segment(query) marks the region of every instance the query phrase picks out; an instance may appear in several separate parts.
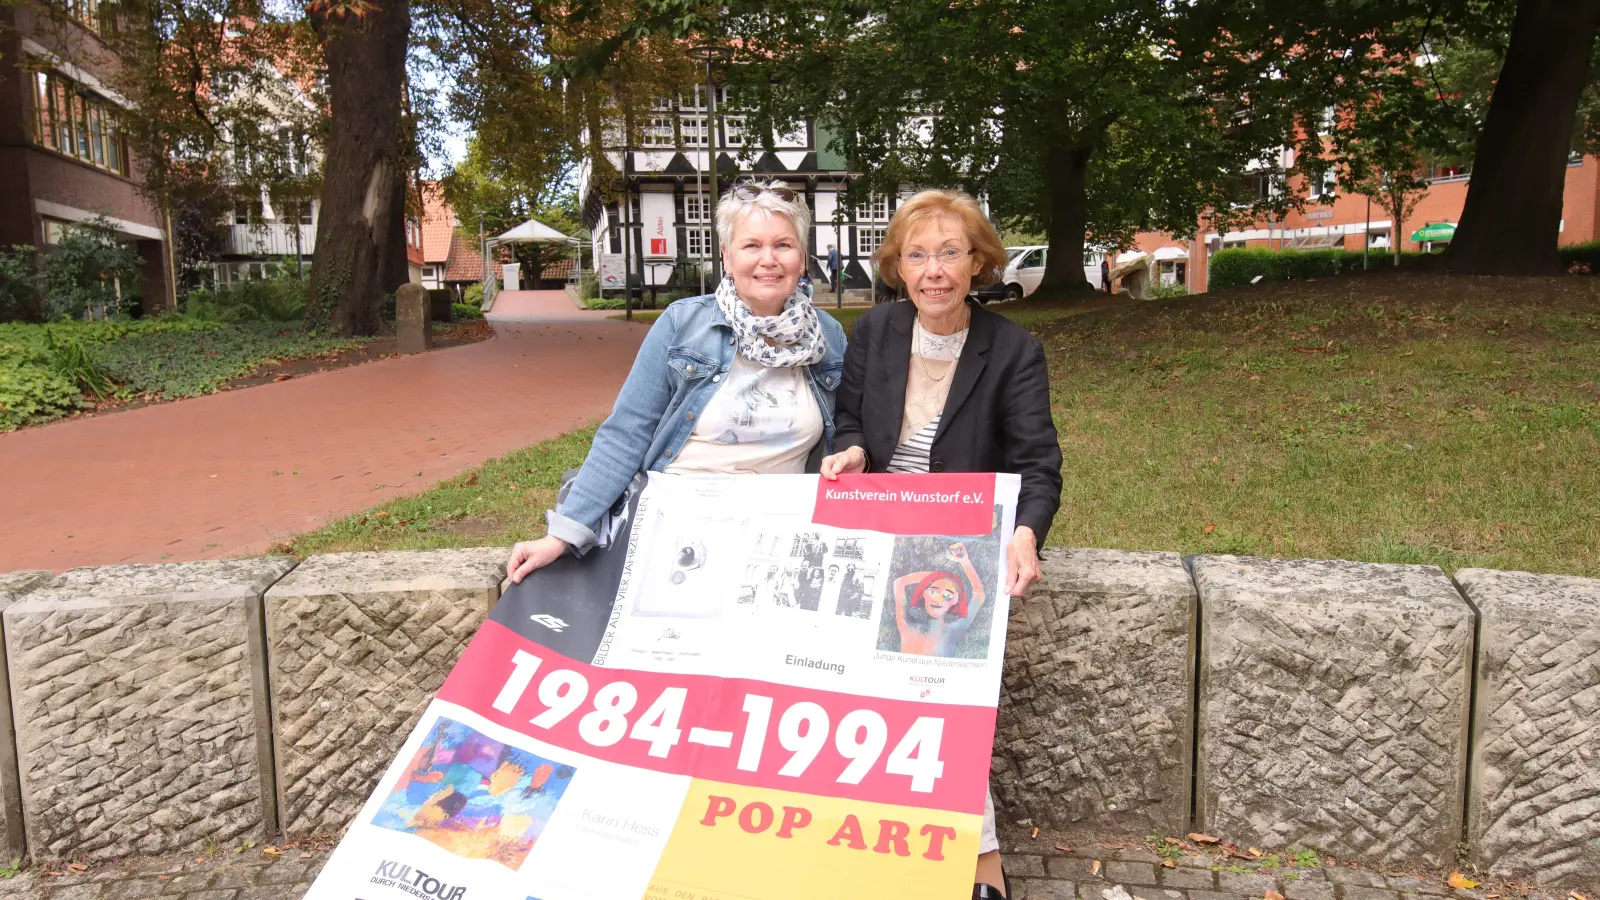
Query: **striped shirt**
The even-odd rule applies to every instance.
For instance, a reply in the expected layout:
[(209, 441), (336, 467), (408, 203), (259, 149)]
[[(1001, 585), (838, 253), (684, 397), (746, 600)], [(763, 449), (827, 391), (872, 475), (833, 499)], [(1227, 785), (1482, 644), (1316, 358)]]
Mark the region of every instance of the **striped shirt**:
[(931, 447), (938, 430), (942, 414), (933, 418), (929, 423), (898, 446), (895, 451), (885, 471), (889, 473), (928, 473), (930, 469), (930, 461)]

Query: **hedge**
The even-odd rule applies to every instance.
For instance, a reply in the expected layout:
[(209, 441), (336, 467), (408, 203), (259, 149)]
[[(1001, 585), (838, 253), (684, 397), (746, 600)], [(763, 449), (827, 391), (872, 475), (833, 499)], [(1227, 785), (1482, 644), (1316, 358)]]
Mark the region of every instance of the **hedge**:
[(1592, 275), (1600, 275), (1600, 240), (1591, 242), (1562, 246), (1559, 250), (1563, 266), (1568, 272), (1586, 273)]
[[(1248, 284), (1259, 275), (1263, 281), (1303, 280), (1363, 271), (1363, 252), (1342, 249), (1308, 250), (1253, 248), (1236, 248), (1218, 251), (1210, 259), (1209, 289), (1218, 289)], [(1393, 255), (1386, 250), (1374, 250), (1368, 259), (1371, 268), (1393, 266)], [(1429, 255), (1416, 252), (1401, 252), (1402, 259), (1414, 259)]]

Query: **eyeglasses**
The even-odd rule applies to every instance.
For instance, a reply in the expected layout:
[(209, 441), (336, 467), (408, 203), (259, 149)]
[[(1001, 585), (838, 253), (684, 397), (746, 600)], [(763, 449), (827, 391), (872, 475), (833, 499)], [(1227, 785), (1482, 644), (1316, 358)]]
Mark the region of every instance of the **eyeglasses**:
[(761, 185), (753, 183), (738, 185), (732, 192), (735, 197), (745, 200), (753, 200), (765, 193), (773, 194), (786, 202), (792, 202), (796, 196), (795, 192), (780, 185)]
[(932, 259), (938, 259), (943, 266), (952, 267), (964, 257), (972, 255), (976, 252), (976, 248), (963, 251), (953, 248), (946, 248), (935, 254), (929, 254), (922, 251), (914, 250), (901, 255), (901, 264), (914, 269), (921, 269)]

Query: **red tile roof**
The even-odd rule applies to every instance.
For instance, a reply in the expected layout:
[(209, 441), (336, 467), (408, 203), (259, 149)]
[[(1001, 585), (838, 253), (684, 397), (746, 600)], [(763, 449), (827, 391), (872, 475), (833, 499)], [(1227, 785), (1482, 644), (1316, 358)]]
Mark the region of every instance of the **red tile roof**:
[(481, 281), (483, 277), (483, 263), (478, 247), (458, 233), (452, 232), (450, 237), (448, 258), (444, 280), (450, 282)]
[(424, 211), (422, 223), (422, 244), (424, 261), (430, 264), (447, 262), (451, 254), (455, 218), (453, 210), (444, 197), (442, 188), (438, 182), (424, 182), (422, 188)]
[(571, 257), (545, 263), (542, 269), (541, 278), (547, 280), (568, 280), (573, 276), (575, 263)]

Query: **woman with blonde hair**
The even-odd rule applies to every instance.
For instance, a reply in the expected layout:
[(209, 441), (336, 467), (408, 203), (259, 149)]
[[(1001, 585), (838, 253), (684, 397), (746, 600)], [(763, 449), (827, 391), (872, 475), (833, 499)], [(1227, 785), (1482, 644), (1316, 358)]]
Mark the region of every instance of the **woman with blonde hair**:
[[(836, 451), (821, 462), (823, 477), (862, 472), (1009, 472), (1021, 476), (1015, 532), (1008, 547), (1004, 589), (1009, 596), (1021, 596), (1039, 577), (1038, 546), (1049, 530), (1060, 503), (1062, 457), (1050, 407), (1048, 371), (1042, 345), (1025, 328), (968, 300), (972, 284), (995, 282), (1008, 259), (997, 233), (974, 198), (957, 191), (929, 190), (916, 194), (897, 209), (874, 259), (884, 282), (905, 292), (908, 301), (877, 306), (857, 321), (844, 359), (844, 379), (838, 394)], [(986, 805), (973, 898), (1003, 897), (1004, 880), (990, 797)]]
[(834, 409), (845, 339), (841, 325), (815, 307), (798, 283), (805, 271), (810, 213), (801, 197), (780, 182), (749, 183), (735, 187), (718, 202), (716, 221), (726, 275), (713, 294), (679, 300), (669, 305), (647, 334), (610, 415), (598, 429), (584, 463), (547, 516), (548, 536), (516, 544), (506, 566), (512, 583), (568, 553), (583, 554), (605, 538), (600, 523), (642, 472), (789, 473), (812, 471), (831, 446), (836, 428)]

